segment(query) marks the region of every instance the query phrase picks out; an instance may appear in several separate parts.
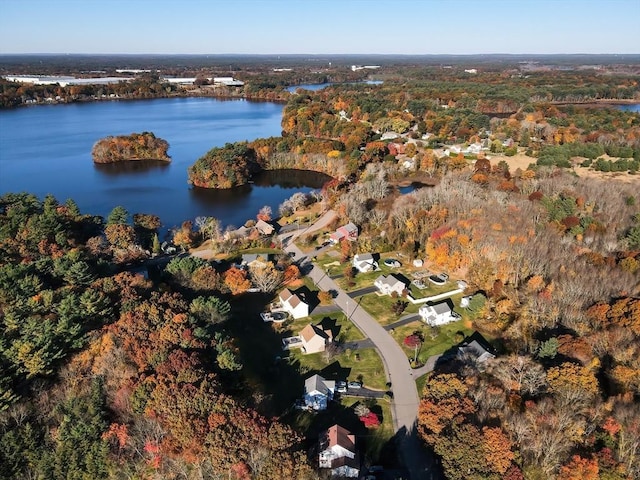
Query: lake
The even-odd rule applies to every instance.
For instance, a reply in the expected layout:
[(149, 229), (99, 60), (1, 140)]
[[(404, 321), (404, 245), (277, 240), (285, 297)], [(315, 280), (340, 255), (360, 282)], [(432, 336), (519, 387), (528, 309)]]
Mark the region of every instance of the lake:
[(640, 104), (626, 104), (624, 105), (618, 105), (618, 108), (621, 110), (636, 112), (640, 112)]
[[(328, 177), (310, 172), (268, 172), (255, 179), (255, 183), (235, 189), (224, 191), (195, 188), (187, 184), (187, 168), (210, 149), (226, 143), (280, 135), (283, 104), (203, 98), (178, 98), (130, 101), (110, 101), (76, 104), (26, 107), (0, 111), (0, 193), (28, 191), (42, 198), (51, 192), (60, 202), (72, 197), (83, 212), (105, 216), (117, 205), (122, 205), (131, 213), (146, 213), (159, 215), (166, 229), (201, 215), (214, 216), (225, 226), (239, 226), (256, 215), (261, 206), (268, 205), (276, 212), (282, 202), (297, 191), (307, 192), (320, 188)], [(146, 162), (129, 162), (112, 165), (94, 165), (90, 151), (97, 140), (108, 135), (120, 135), (148, 131), (169, 142), (172, 163)]]
[[(318, 91), (323, 89), (329, 86), (336, 85), (340, 85), (340, 83), (323, 83), (319, 84), (307, 84), (293, 85), (286, 88), (287, 91), (292, 93), (299, 89), (311, 91)], [(357, 84), (376, 85), (380, 85), (384, 82), (380, 80), (366, 80), (361, 82), (348, 82), (343, 84)]]

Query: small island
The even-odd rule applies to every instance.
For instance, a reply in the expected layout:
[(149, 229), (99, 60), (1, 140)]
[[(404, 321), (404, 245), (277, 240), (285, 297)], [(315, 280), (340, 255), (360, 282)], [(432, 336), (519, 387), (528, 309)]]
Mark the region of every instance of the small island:
[(92, 148), (92, 155), (94, 163), (104, 164), (131, 161), (148, 160), (171, 161), (170, 157), (167, 153), (169, 146), (168, 142), (164, 139), (158, 138), (151, 132), (143, 132), (119, 136), (109, 136), (99, 140)]

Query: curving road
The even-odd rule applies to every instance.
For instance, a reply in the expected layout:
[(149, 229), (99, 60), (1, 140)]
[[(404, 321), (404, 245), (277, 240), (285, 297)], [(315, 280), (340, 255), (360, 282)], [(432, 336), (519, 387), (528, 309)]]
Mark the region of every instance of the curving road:
[[(294, 258), (301, 264), (310, 264), (309, 276), (319, 288), (325, 291), (333, 290), (337, 292), (334, 302), (345, 314), (368, 338), (376, 347), (384, 364), (388, 380), (392, 385), (393, 396), (392, 411), (399, 451), (412, 479), (416, 480), (440, 478), (432, 469), (433, 459), (424, 449), (415, 431), (419, 400), (417, 389), (407, 357), (398, 344), (385, 329), (360, 306), (357, 299), (352, 298), (343, 290), (321, 269), (313, 264), (293, 242), (289, 241), (285, 247), (285, 251), (294, 253)], [(290, 239), (283, 239), (284, 243)]]

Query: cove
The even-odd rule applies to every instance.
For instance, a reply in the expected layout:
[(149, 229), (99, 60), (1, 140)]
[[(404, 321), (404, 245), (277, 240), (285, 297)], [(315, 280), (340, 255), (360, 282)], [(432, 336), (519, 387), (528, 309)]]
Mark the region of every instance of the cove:
[[(105, 216), (117, 205), (123, 205), (130, 213), (146, 213), (159, 215), (165, 229), (180, 225), (185, 220), (192, 220), (201, 215), (218, 217), (224, 226), (238, 226), (256, 215), (261, 206), (268, 205), (276, 212), (280, 203), (297, 191), (306, 193), (321, 186), (326, 176), (309, 172), (284, 173), (268, 172), (255, 179), (254, 183), (241, 188), (224, 191), (203, 190), (189, 186), (187, 182), (187, 167), (212, 148), (226, 143), (280, 135), (283, 104), (204, 98), (173, 98), (130, 101), (111, 101), (77, 104), (27, 107), (0, 111), (0, 193), (28, 191), (41, 198), (50, 193), (62, 202), (68, 198), (75, 199), (82, 212)], [(91, 149), (97, 140), (108, 135), (124, 135), (147, 130), (169, 142), (171, 163), (155, 162), (129, 162), (110, 165), (96, 165), (92, 162)]]

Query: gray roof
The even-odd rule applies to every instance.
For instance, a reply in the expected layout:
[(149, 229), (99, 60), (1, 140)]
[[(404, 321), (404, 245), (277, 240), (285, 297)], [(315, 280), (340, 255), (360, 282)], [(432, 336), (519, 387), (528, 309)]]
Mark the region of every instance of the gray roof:
[(485, 361), (488, 359), (496, 357), (484, 347), (481, 343), (476, 340), (470, 342), (465, 344), (458, 347), (458, 351), (459, 355), (467, 355), (471, 356), (477, 360), (481, 362)]
[(390, 287), (392, 287), (398, 284), (407, 285), (402, 281), (395, 277), (395, 276), (391, 274), (387, 276), (382, 275), (376, 279), (376, 283), (379, 282), (387, 285)]
[(440, 315), (448, 313), (450, 314), (451, 313), (451, 309), (448, 303), (446, 302), (442, 302), (432, 305), (431, 306), (431, 307), (436, 314)]
[(326, 395), (335, 390), (335, 381), (331, 380), (326, 380), (319, 375), (316, 374), (306, 379), (305, 384), (305, 392), (310, 393), (316, 391), (318, 391)]

